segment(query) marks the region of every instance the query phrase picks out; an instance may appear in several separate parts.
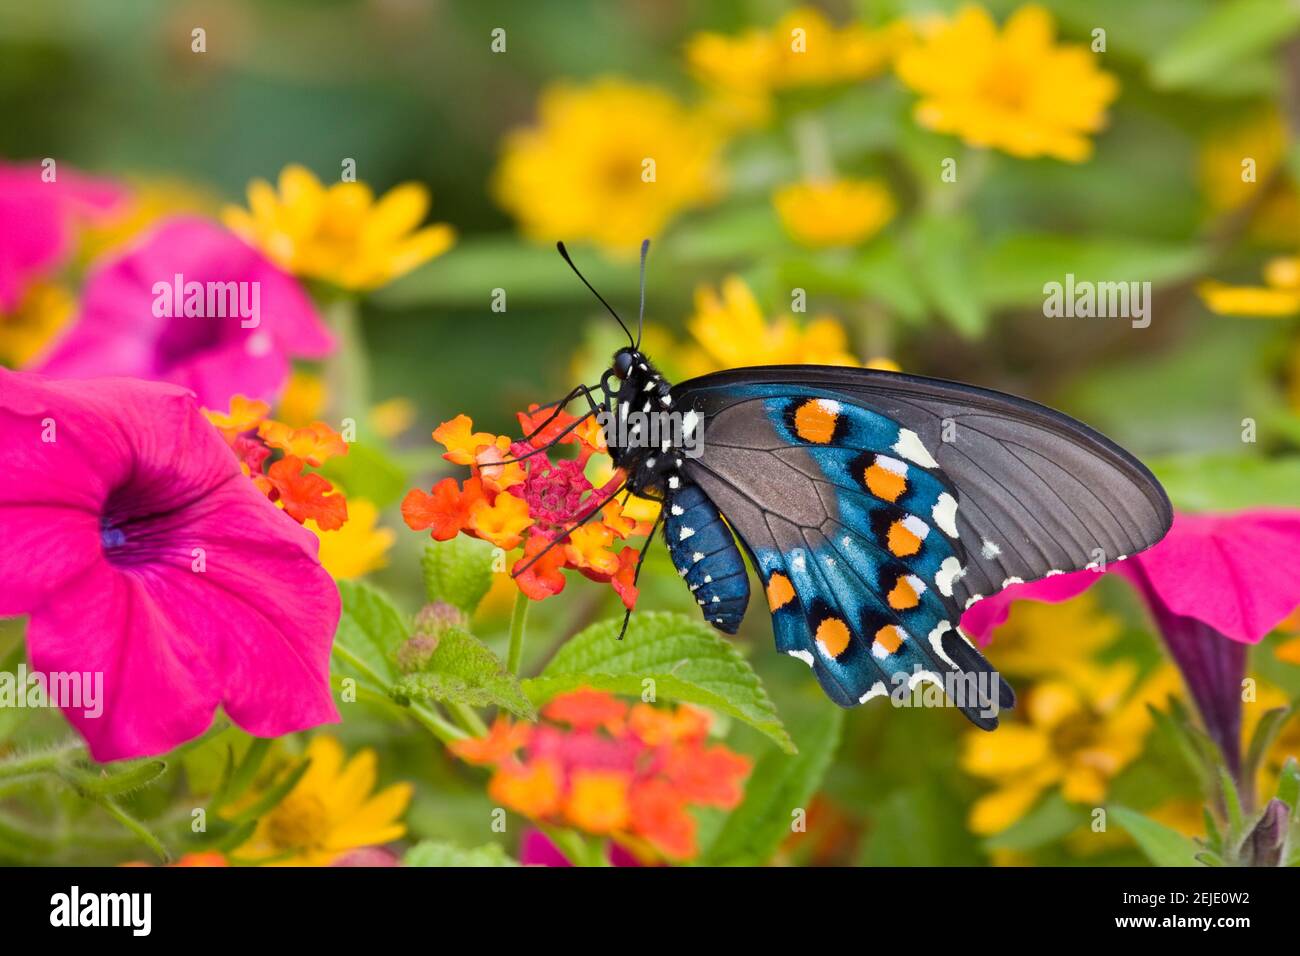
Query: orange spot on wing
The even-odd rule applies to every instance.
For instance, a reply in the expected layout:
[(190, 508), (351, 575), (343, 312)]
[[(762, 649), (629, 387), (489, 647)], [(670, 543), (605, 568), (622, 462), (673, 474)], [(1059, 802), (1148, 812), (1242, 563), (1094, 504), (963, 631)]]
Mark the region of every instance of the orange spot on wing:
[(794, 598), (794, 590), (788, 577), (779, 573), (774, 573), (768, 581), (766, 592), (770, 610), (774, 612), (787, 605)]
[(864, 470), (864, 483), (872, 495), (885, 501), (894, 502), (907, 490), (907, 478), (878, 464), (873, 464)]
[(794, 418), (796, 435), (805, 441), (818, 444), (825, 444), (831, 441), (839, 415), (826, 407), (822, 400), (810, 399), (798, 407)]
[(899, 557), (905, 557), (914, 555), (920, 550), (921, 540), (918, 536), (905, 526), (902, 520), (896, 520), (890, 525), (887, 535), (887, 547), (892, 554)]
[(903, 636), (898, 627), (891, 625), (886, 625), (878, 630), (874, 637), (874, 642), (880, 646), (888, 653), (895, 653), (903, 642)]
[(836, 618), (827, 618), (818, 625), (815, 636), (818, 643), (824, 652), (833, 658), (838, 658), (847, 649), (850, 638), (850, 633), (844, 622)]
[(887, 597), (888, 604), (892, 609), (903, 610), (916, 607), (919, 602), (919, 596), (914, 588), (905, 576), (900, 575)]

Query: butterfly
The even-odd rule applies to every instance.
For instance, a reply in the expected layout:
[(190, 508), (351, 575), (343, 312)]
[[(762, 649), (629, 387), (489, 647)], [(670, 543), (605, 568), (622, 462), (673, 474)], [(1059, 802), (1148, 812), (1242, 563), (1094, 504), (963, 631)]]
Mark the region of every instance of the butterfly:
[(996, 729), (999, 711), (1015, 705), (1012, 689), (958, 627), (964, 609), (1013, 584), (1120, 561), (1158, 542), (1172, 525), (1172, 508), (1160, 483), (1139, 460), (1091, 428), (1051, 408), (1001, 392), (950, 381), (860, 368), (799, 365), (739, 368), (670, 384), (639, 347), (644, 314), (647, 241), (641, 253), (641, 308), (636, 338), (557, 244), (562, 257), (629, 335), (596, 386), (580, 385), (554, 406), (557, 412), (581, 397), (602, 422), (613, 463), (627, 476), (621, 492), (657, 500), (668, 554), (707, 622), (728, 635), (737, 632), (751, 598), (750, 577), (742, 551), (760, 582), (778, 650), (808, 665), (831, 701), (848, 708), (928, 681), (982, 730)]

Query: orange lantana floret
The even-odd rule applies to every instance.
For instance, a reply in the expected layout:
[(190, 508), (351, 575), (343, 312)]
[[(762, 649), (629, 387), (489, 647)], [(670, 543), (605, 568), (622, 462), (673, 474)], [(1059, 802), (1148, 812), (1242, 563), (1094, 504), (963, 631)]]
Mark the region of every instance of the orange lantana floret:
[(524, 723), (514, 723), (504, 715), (497, 718), (487, 736), (479, 738), (467, 738), (449, 743), (448, 747), (458, 758), (475, 765), (496, 765), (504, 762), (527, 744), (531, 734), (531, 726)]
[(319, 420), (304, 428), (294, 428), (279, 421), (263, 421), (258, 428), (258, 434), (268, 445), (282, 450), (288, 455), (303, 459), (310, 465), (318, 467), (331, 457), (346, 455), (348, 451), (347, 443), (329, 426)]
[(484, 432), (473, 432), (472, 418), (462, 414), (441, 425), (433, 431), (432, 437), (447, 449), (443, 457), (447, 460), (460, 465), (470, 465), (474, 463), (476, 454), (482, 446), (497, 444), (498, 436)]
[(410, 529), (418, 531), (430, 529), (433, 539), (441, 541), (450, 540), (466, 528), (476, 505), (484, 501), (480, 480), (476, 478), (467, 479), (462, 490), (454, 479), (446, 478), (434, 485), (430, 494), (418, 489), (409, 490), (401, 505), (401, 511), (404, 519)]
[(519, 589), (531, 600), (541, 600), (559, 593), (564, 589), (567, 580), (561, 572), (567, 560), (565, 548), (559, 545), (547, 548), (552, 543), (544, 537), (534, 536), (527, 541), (522, 555), (512, 567), (512, 574)]
[(682, 797), (691, 803), (729, 809), (735, 807), (743, 797), (743, 781), (752, 768), (751, 760), (724, 747), (706, 748), (698, 744), (675, 748), (667, 757), (664, 773)]
[(561, 807), (563, 779), (561, 769), (553, 760), (535, 760), (526, 765), (508, 764), (501, 766), (493, 776), (488, 788), (489, 797), (507, 807), (532, 818), (546, 817), (558, 813)]
[(583, 731), (603, 728), (615, 735), (622, 732), (628, 708), (624, 702), (608, 693), (587, 688), (583, 688), (554, 697), (542, 710), (542, 715), (550, 721), (567, 724), (575, 730)]
[(476, 504), (471, 511), (468, 526), (479, 537), (505, 550), (513, 549), (521, 543), (523, 532), (534, 523), (529, 515), (527, 503), (511, 494), (499, 493), (490, 505), (485, 500)]
[(619, 832), (627, 827), (630, 817), (629, 800), (630, 778), (628, 774), (609, 771), (591, 770), (578, 770), (571, 774), (568, 794), (564, 807), (564, 815), (569, 822), (591, 833), (608, 834)]
[(270, 405), (264, 401), (251, 399), (241, 394), (231, 397), (230, 412), (224, 413), (204, 408), (204, 414), (212, 424), (218, 428), (229, 441), (239, 434), (257, 429), (270, 412)]
[(278, 496), (279, 501), (290, 516), (301, 523), (309, 519), (314, 520), (322, 531), (338, 530), (347, 519), (346, 498), (337, 493), (329, 481), (314, 473), (302, 473), (304, 461), (293, 456), (287, 456), (268, 468), (266, 478)]
[(710, 718), (708, 714), (695, 708), (683, 706), (674, 711), (639, 702), (630, 712), (628, 725), (633, 734), (648, 746), (660, 746), (680, 742), (701, 740), (707, 735), (710, 725)]
[(666, 779), (652, 779), (636, 787), (630, 795), (630, 811), (632, 827), (635, 833), (647, 841), (654, 849), (671, 859), (684, 860), (697, 855), (696, 822), (687, 809), (687, 801)]
[(575, 568), (587, 570), (604, 575), (615, 575), (620, 569), (620, 559), (610, 548), (614, 540), (615, 535), (613, 530), (603, 524), (592, 522), (575, 529), (570, 535), (565, 545), (568, 562)]

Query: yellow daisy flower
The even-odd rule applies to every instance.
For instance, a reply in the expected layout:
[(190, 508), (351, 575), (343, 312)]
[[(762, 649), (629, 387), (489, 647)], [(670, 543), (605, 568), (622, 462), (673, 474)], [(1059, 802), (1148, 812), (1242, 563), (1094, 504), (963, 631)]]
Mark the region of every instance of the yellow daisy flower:
[(396, 539), (393, 529), (377, 527), (379, 512), (374, 503), (364, 498), (348, 498), (348, 521), (338, 530), (322, 531), (312, 519), (305, 524), (320, 540), (319, 559), (323, 567), (337, 580), (358, 578), (387, 565), (386, 555)]
[(283, 866), (326, 866), (349, 850), (388, 843), (403, 837), (406, 829), (400, 821), (412, 797), (412, 785), (399, 782), (371, 796), (376, 780), (377, 757), (369, 747), (359, 751), (344, 765), (344, 750), (335, 738), (323, 735), (312, 738), (305, 755), (312, 762), (308, 770), (282, 801), (259, 821), (253, 835), (233, 856), (241, 860)]
[(1004, 830), (1026, 813), (1048, 789), (1059, 786), (1065, 799), (1090, 806), (1103, 802), (1111, 779), (1140, 754), (1151, 720), (1146, 704), (1162, 704), (1178, 686), (1177, 672), (1169, 665), (1138, 686), (1134, 666), (1127, 661), (1093, 669), (1082, 681), (1048, 680), (1031, 687), (1016, 711), (1021, 717), (1003, 724), (995, 735), (977, 731), (967, 735), (960, 765), (968, 772), (994, 783), (996, 789), (974, 802), (967, 824), (974, 833), (991, 834)]
[(542, 94), (537, 125), (509, 133), (491, 186), (499, 203), (518, 219), (525, 234), (534, 240), (590, 240), (618, 253), (633, 253), (643, 238), (657, 237), (678, 212), (713, 200), (720, 190), (719, 136), (699, 112), (692, 111), (658, 88), (607, 77), (582, 88), (565, 84), (551, 87)]
[(444, 222), (419, 228), (431, 204), (429, 191), (422, 184), (411, 182), (400, 185), (376, 199), (370, 187), (360, 182), (341, 182), (325, 187), (312, 172), (299, 165), (289, 165), (280, 173), (278, 191), (264, 180), (254, 179), (248, 187), (249, 209), (228, 205), (223, 214), (224, 223), (295, 275), (319, 279), (350, 290), (375, 290), (447, 251), (455, 243), (455, 229)]
[(895, 203), (889, 191), (878, 179), (837, 179), (823, 182), (814, 181), (790, 184), (780, 188), (773, 194), (773, 202), (784, 228), (790, 236), (803, 245), (814, 247), (857, 245), (877, 233), (895, 214)]
[(752, 292), (743, 280), (735, 275), (723, 280), (720, 291), (704, 285), (695, 291), (695, 313), (687, 322), (688, 329), (698, 344), (698, 348), (687, 351), (681, 361), (687, 372), (696, 375), (719, 369), (770, 364), (815, 364), (857, 366), (861, 364), (849, 351), (847, 336), (841, 325), (829, 316), (816, 317), (801, 325), (791, 316), (783, 316), (768, 322)]
[(1043, 8), (1032, 4), (1016, 10), (1000, 33), (989, 13), (979, 6), (967, 5), (951, 19), (933, 19), (921, 24), (919, 39), (897, 56), (896, 71), (902, 81), (922, 96), (914, 111), (918, 124), (938, 132), (958, 135), (970, 146), (996, 148), (1019, 158), (1051, 157), (1075, 163), (1088, 159), (1093, 148), (1089, 136), (1105, 126), (1107, 105), (1118, 95), (1117, 79), (1097, 67), (1093, 54), (1084, 46), (1055, 44), (1053, 16)]
[(34, 283), (25, 292), (14, 310), (7, 314), (0, 311), (0, 364), (20, 368), (33, 361), (70, 321), (75, 307), (73, 296), (65, 288), (47, 283)]

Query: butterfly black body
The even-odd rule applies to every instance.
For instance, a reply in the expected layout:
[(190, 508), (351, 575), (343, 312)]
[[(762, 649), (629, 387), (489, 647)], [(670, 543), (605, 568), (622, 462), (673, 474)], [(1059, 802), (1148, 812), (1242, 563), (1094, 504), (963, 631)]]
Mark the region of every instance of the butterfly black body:
[(1039, 404), (976, 386), (868, 369), (814, 366), (737, 368), (670, 385), (635, 343), (618, 351), (597, 389), (584, 389), (593, 413), (604, 416), (608, 449), (632, 493), (659, 501), (669, 554), (708, 622), (729, 634), (738, 630), (751, 592), (742, 548), (762, 585), (779, 650), (808, 664), (831, 699), (846, 707), (932, 683), (977, 726), (993, 730), (1000, 710), (1014, 705), (1012, 690), (958, 628), (962, 612), (973, 603), (1010, 585), (1123, 560), (1161, 540), (1173, 518), (1162, 486), (1137, 459), (1086, 425)]

